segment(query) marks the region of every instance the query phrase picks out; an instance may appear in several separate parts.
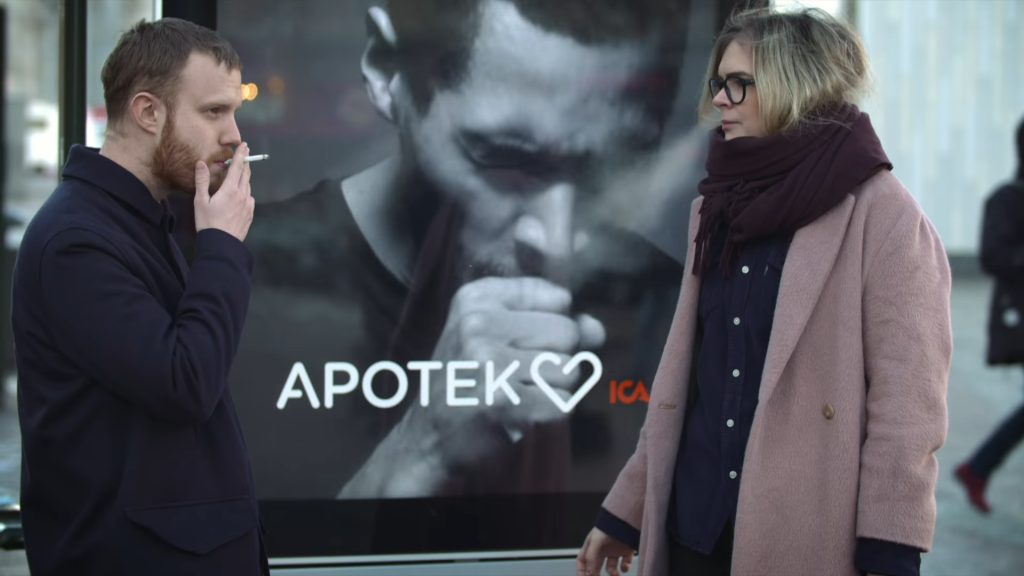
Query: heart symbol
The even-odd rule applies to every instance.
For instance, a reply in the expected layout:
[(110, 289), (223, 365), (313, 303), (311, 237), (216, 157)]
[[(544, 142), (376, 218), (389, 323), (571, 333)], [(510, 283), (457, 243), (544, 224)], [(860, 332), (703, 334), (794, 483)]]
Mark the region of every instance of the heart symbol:
[(581, 352), (572, 357), (562, 369), (563, 373), (568, 375), (583, 361), (590, 362), (594, 367), (594, 374), (565, 402), (544, 379), (539, 372), (540, 365), (547, 361), (558, 365), (561, 361), (558, 355), (550, 352), (545, 352), (537, 356), (533, 361), (530, 368), (531, 377), (535, 383), (552, 401), (555, 405), (565, 413), (569, 413), (587, 394), (595, 386), (602, 376), (603, 368), (601, 361), (596, 355), (590, 352)]

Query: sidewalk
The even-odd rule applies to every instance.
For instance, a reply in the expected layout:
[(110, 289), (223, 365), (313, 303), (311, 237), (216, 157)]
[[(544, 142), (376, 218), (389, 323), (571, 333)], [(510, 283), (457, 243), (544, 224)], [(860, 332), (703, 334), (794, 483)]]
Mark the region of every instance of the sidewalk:
[[(990, 283), (984, 279), (956, 281), (952, 298), (955, 350), (949, 385), (949, 433), (946, 444), (939, 452), (940, 472), (937, 490), (938, 518), (933, 550), (922, 558), (922, 576), (1016, 576), (1024, 572), (1024, 445), (1012, 455), (993, 479), (988, 494), (994, 510), (990, 516), (982, 516), (969, 507), (963, 492), (952, 478), (951, 472), (957, 463), (966, 457), (997, 423), (1024, 399), (1024, 369), (992, 370), (984, 366), (985, 326)], [(6, 410), (0, 410), (0, 488), (16, 495), (19, 484), (20, 446), (16, 411), (12, 401)], [(0, 551), (0, 573), (4, 576), (29, 576), (22, 552)]]

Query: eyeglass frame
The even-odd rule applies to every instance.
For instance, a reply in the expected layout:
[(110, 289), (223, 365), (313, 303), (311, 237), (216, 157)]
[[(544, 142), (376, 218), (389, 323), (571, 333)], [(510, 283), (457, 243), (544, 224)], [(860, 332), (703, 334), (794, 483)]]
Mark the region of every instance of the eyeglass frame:
[[(716, 77), (709, 78), (708, 84), (712, 98), (716, 97), (718, 92), (724, 89), (728, 99), (733, 105), (738, 105), (745, 101), (748, 86), (757, 84), (754, 79), (748, 79), (733, 75), (730, 75), (723, 79)], [(732, 92), (728, 87), (728, 80), (733, 79), (740, 81), (742, 88), (742, 96), (739, 101), (734, 100)], [(721, 82), (717, 90), (715, 88), (715, 84)]]

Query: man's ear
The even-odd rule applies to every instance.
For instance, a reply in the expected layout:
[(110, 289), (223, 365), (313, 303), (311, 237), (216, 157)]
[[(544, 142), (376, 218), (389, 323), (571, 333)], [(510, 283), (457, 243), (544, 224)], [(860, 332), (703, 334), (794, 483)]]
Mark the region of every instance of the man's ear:
[(147, 92), (140, 92), (133, 97), (130, 103), (129, 109), (130, 121), (142, 130), (150, 134), (155, 135), (159, 134), (163, 119), (164, 121), (165, 110), (160, 100), (152, 94)]
[(389, 14), (381, 7), (370, 7), (367, 13), (366, 20), (368, 40), (361, 61), (361, 69), (370, 101), (379, 114), (392, 123), (396, 121), (395, 98), (394, 89), (398, 72), (397, 60), (398, 46), (398, 39)]

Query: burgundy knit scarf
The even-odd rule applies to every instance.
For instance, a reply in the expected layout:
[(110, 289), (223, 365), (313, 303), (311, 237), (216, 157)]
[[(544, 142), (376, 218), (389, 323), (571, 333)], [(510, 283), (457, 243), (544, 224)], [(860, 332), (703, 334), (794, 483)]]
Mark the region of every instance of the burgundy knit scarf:
[(816, 123), (785, 134), (762, 137), (742, 137), (726, 141), (722, 129), (717, 127), (710, 132), (710, 146), (706, 163), (707, 177), (698, 184), (699, 193), (704, 197), (697, 234), (693, 274), (702, 275), (710, 265), (710, 247), (721, 225), (728, 227), (721, 265), (726, 275), (735, 250), (747, 241), (776, 234), (791, 233), (812, 222), (840, 203), (853, 189), (881, 169), (893, 170), (867, 115), (854, 105), (847, 104), (821, 115), (828, 123)]

